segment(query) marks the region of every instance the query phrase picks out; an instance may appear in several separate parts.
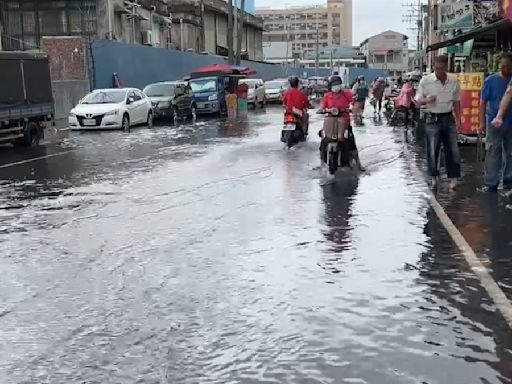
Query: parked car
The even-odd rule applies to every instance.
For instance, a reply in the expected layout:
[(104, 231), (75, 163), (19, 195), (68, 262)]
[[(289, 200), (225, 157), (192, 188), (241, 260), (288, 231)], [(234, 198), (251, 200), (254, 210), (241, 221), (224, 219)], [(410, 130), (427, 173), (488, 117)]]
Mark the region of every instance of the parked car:
[(265, 104), (265, 87), (264, 83), (262, 79), (243, 79), (238, 82), (246, 84), (249, 86), (247, 103), (255, 108), (259, 105), (259, 106), (263, 107)]
[(289, 88), (289, 82), (286, 80), (273, 80), (265, 82), (265, 101), (270, 103), (271, 102), (282, 102), (283, 95)]
[(208, 76), (204, 77), (192, 78), (189, 83), (197, 106), (197, 114), (215, 114), (224, 115), (226, 112), (226, 102), (225, 100), (226, 90), (229, 78), (224, 76)]
[(181, 81), (172, 81), (167, 82), (162, 82), (151, 84), (145, 87), (143, 91), (151, 101), (155, 118), (161, 117), (166, 118), (171, 118), (175, 120), (182, 117), (195, 117), (196, 111), (196, 105), (192, 91), (187, 82)]
[(152, 128), (153, 120), (153, 112), (150, 99), (140, 90), (132, 88), (125, 88), (121, 89), (103, 89), (95, 90), (84, 97), (70, 112), (68, 121), (70, 129), (75, 130), (110, 129), (120, 129), (129, 130), (130, 126), (141, 124), (145, 124)]

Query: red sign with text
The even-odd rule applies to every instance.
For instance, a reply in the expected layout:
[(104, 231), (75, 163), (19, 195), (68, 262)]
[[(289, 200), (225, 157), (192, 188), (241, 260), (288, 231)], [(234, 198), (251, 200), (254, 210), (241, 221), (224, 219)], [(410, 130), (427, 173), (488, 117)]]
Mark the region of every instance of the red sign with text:
[(460, 73), (458, 77), (461, 90), (460, 94), (461, 100), (461, 127), (458, 133), (465, 135), (476, 135), (482, 125), (480, 119), (479, 106), (480, 108), (480, 92), (484, 79), (484, 73)]

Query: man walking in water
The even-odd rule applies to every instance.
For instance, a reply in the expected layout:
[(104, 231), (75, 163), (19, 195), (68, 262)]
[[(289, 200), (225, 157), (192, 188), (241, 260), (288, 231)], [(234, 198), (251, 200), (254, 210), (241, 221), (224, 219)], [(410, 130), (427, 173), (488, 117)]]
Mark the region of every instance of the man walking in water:
[(357, 77), (357, 81), (354, 85), (352, 90), (354, 95), (354, 110), (355, 108), (354, 115), (356, 124), (361, 124), (363, 116), (365, 105), (366, 100), (369, 94), (369, 88), (365, 80), (364, 76), (361, 75)]
[(372, 93), (374, 98), (377, 104), (373, 107), (376, 113), (378, 107), (378, 112), (380, 115), (382, 108), (382, 102), (386, 86), (386, 82), (384, 78), (380, 77), (375, 80), (375, 81), (372, 88)]
[(500, 62), (500, 72), (487, 78), (484, 84), (481, 97), (481, 120), (483, 125), (486, 121), (488, 126), (482, 126), (482, 130), (486, 128), (486, 144), (487, 152), (485, 168), (485, 185), (483, 189), (484, 192), (496, 192), (503, 175), (503, 190), (508, 195), (512, 194), (512, 111), (509, 107), (512, 91), (512, 86), (511, 82), (512, 74), (512, 54), (506, 53), (502, 55)]
[(443, 144), (445, 156), (447, 175), (450, 180), (450, 189), (454, 189), (461, 174), (460, 154), (458, 146), (458, 129), (460, 125), (460, 88), (456, 76), (448, 74), (448, 59), (446, 55), (434, 57), (434, 73), (423, 77), (419, 84), (415, 98), (418, 104), (426, 107), (426, 142), (428, 169), (431, 177), (431, 185), (433, 189), (437, 188), (439, 173), (439, 159), (441, 144)]

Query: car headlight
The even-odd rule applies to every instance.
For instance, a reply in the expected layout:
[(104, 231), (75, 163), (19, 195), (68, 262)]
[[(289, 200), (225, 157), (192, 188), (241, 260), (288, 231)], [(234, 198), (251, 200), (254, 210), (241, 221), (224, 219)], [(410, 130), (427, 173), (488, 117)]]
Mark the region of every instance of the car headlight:
[(76, 113), (72, 112), (70, 112), (69, 115), (69, 117), (76, 117)]
[(212, 94), (214, 95), (210, 95), (208, 98), (209, 101), (213, 101), (217, 100), (218, 97), (217, 94)]
[(112, 111), (107, 112), (106, 111), (105, 116), (117, 115), (119, 114), (119, 110), (114, 110)]

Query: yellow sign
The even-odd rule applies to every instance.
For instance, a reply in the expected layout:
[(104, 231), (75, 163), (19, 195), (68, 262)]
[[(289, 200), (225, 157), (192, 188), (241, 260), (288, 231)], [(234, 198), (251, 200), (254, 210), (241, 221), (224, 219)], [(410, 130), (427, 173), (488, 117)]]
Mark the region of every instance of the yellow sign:
[(484, 81), (484, 72), (472, 72), (470, 73), (461, 73), (457, 74), (459, 83), (461, 90), (466, 91), (480, 91), (483, 85)]

